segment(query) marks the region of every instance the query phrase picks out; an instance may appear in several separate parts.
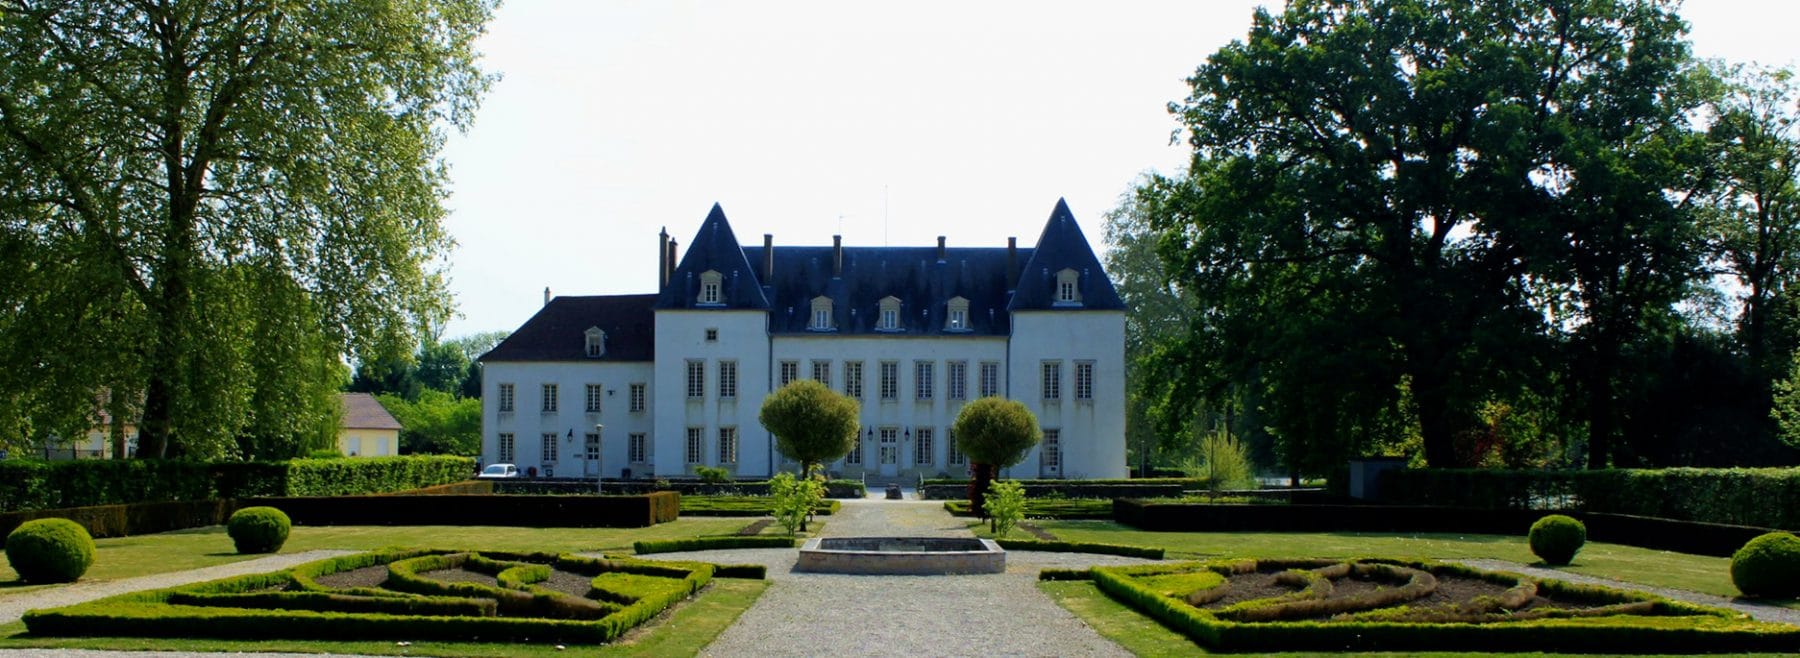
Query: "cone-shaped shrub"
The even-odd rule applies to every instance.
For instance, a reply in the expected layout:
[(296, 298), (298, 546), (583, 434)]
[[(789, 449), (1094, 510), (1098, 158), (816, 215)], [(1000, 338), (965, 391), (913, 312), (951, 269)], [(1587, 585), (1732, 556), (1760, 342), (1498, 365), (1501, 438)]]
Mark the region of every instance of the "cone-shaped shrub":
[(1547, 515), (1532, 525), (1529, 534), (1529, 544), (1533, 553), (1550, 565), (1568, 565), (1585, 542), (1586, 532), (1584, 524), (1574, 518), (1563, 515)]
[(60, 583), (73, 582), (80, 578), (94, 561), (95, 547), (93, 540), (84, 527), (68, 519), (56, 518), (45, 518), (25, 522), (7, 536), (5, 550), (8, 561), (23, 581), (34, 583)]
[(291, 525), (289, 517), (279, 509), (264, 506), (245, 508), (237, 511), (230, 518), (227, 525), (228, 533), (234, 542), (238, 552), (244, 554), (269, 553), (278, 551), (288, 537)]
[(1800, 538), (1789, 532), (1763, 534), (1749, 541), (1733, 555), (1729, 571), (1734, 584), (1744, 595), (1777, 598), (1800, 598)]

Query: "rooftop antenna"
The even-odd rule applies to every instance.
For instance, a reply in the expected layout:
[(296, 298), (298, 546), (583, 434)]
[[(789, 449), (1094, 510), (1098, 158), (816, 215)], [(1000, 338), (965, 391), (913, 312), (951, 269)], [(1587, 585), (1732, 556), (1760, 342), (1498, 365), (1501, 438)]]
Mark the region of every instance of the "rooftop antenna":
[(890, 246), (888, 234), (889, 217), (888, 206), (888, 186), (884, 184), (884, 195), (883, 199), (884, 207), (884, 247)]

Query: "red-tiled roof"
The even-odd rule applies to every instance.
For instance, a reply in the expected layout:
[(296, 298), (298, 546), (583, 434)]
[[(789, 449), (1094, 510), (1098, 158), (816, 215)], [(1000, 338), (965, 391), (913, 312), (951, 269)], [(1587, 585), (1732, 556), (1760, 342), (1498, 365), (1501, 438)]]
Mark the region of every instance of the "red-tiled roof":
[(340, 397), (343, 409), (342, 427), (346, 429), (402, 429), (402, 425), (371, 395), (366, 393), (342, 393)]

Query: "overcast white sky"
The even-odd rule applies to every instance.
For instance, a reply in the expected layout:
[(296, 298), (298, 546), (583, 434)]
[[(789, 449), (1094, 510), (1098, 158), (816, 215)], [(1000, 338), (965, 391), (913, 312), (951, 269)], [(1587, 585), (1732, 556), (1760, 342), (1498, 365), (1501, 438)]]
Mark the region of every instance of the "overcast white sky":
[[(1008, 235), (1031, 245), (1057, 199), (1064, 196), (1099, 253), (1102, 216), (1142, 171), (1173, 171), (1185, 163), (1186, 150), (1168, 142), (1177, 125), (1164, 108), (1187, 93), (1184, 79), (1212, 52), (1248, 31), (1254, 1), (1046, 2), (668, 2), (507, 0), (481, 44), (486, 68), (501, 74), (468, 134), (452, 136), (445, 153), (452, 166), (449, 230), (459, 242), (448, 269), (461, 315), (446, 327), (446, 336), (518, 327), (539, 307), (545, 286), (560, 295), (655, 292), (656, 234), (663, 225), (685, 247), (714, 201), (722, 204), (741, 240), (758, 244), (767, 232), (780, 244), (826, 245), (840, 231), (848, 245), (927, 245), (943, 234), (955, 246), (1003, 246)], [(1793, 33), (1800, 5), (1786, 0), (1689, 0), (1684, 10), (1697, 56), (1788, 65), (1800, 57)]]

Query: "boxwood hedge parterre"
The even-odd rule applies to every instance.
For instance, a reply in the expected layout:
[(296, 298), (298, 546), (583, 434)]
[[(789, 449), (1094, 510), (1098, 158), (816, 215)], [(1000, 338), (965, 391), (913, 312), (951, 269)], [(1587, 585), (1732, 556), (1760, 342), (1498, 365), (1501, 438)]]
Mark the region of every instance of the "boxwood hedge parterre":
[[(651, 562), (619, 557), (591, 558), (564, 554), (394, 548), (307, 563), (283, 571), (235, 577), (184, 586), (126, 594), (66, 607), (28, 612), (22, 619), (32, 634), (42, 636), (94, 636), (426, 640), (558, 643), (601, 643), (610, 641), (698, 591), (715, 577), (763, 578), (761, 565), (717, 565), (694, 562)], [(386, 579), (379, 586), (331, 587), (318, 582), (324, 576), (386, 565)], [(590, 578), (587, 596), (575, 596), (543, 586), (557, 570)], [(494, 584), (437, 579), (429, 574), (444, 569), (459, 569), (495, 576)]]
[[(1751, 620), (1738, 612), (1684, 603), (1648, 594), (1481, 570), (1440, 562), (1368, 558), (1351, 560), (1225, 560), (1095, 568), (1084, 573), (1106, 594), (1182, 633), (1209, 650), (1232, 652), (1320, 651), (1419, 651), (1452, 650), (1636, 653), (1699, 653), (1800, 650), (1800, 627)], [(1441, 580), (1484, 581), (1493, 593), (1450, 603), (1427, 600)], [(1260, 573), (1273, 587), (1228, 598), (1234, 579)], [(1074, 570), (1045, 570), (1045, 580), (1081, 579), (1084, 574)], [(1341, 589), (1334, 595), (1333, 580), (1352, 578), (1375, 584)]]

